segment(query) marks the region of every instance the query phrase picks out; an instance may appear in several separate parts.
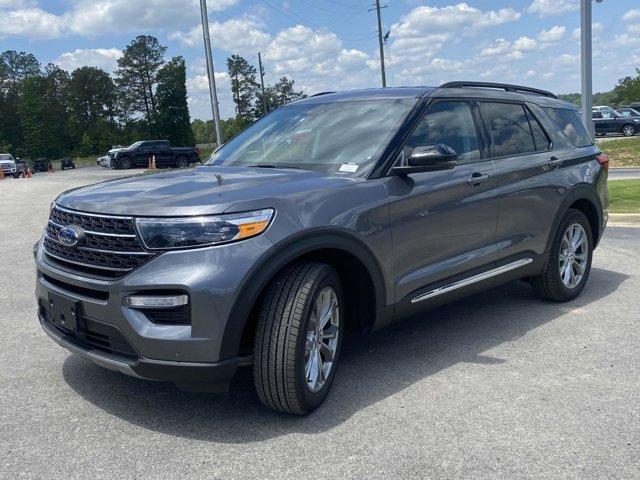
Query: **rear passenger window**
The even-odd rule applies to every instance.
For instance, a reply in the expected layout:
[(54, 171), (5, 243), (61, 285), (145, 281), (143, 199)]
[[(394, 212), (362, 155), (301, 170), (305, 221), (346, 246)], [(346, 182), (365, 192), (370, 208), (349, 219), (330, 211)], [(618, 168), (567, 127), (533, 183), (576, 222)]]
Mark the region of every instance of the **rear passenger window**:
[(536, 151), (545, 151), (550, 148), (550, 144), (549, 140), (541, 126), (537, 120), (529, 110), (526, 111), (527, 115), (534, 139), (534, 143)]
[[(556, 123), (573, 144), (578, 147), (593, 146), (593, 141), (586, 129), (579, 115), (578, 111), (574, 110), (548, 107), (543, 109)], [(599, 112), (594, 112), (593, 118), (602, 118), (602, 114)]]
[(483, 116), (488, 124), (493, 140), (493, 154), (497, 157), (516, 155), (534, 152), (536, 151), (534, 140), (527, 116), (523, 105), (518, 104), (498, 103), (483, 103), (482, 108)]
[(455, 150), (458, 156), (458, 163), (469, 163), (480, 159), (480, 154), (475, 123), (468, 103), (461, 101), (443, 101), (432, 105), (406, 143), (405, 147), (431, 146), (441, 143), (449, 146)]

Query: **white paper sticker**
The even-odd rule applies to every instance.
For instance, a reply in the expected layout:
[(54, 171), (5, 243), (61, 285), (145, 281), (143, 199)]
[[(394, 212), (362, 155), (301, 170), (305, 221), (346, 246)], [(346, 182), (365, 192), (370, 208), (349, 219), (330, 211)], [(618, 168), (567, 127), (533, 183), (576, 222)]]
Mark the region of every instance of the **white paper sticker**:
[(339, 170), (341, 172), (355, 173), (358, 169), (359, 165), (355, 164), (342, 164)]

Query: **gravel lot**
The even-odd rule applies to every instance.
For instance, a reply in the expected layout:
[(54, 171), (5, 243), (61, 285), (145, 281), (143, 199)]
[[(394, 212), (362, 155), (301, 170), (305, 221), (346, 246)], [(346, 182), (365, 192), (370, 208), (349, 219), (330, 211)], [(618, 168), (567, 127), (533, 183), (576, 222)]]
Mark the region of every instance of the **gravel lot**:
[(538, 301), (524, 282), (518, 282), (437, 310), (379, 333), (350, 339), (332, 392), (324, 406), (307, 418), (286, 417), (263, 408), (252, 391), (249, 371), (239, 375), (227, 399), (179, 392), (170, 385), (137, 380), (88, 364), (60, 348), (40, 330), (35, 313), (32, 247), (46, 221), (50, 201), (64, 189), (126, 174), (89, 168), (0, 182), (0, 195), (4, 209), (0, 237), (3, 260), (0, 264), (0, 440), (0, 478), (208, 479), (285, 478), (459, 478), (640, 479), (640, 295), (640, 229), (610, 227), (596, 254), (590, 282), (579, 300), (561, 305)]

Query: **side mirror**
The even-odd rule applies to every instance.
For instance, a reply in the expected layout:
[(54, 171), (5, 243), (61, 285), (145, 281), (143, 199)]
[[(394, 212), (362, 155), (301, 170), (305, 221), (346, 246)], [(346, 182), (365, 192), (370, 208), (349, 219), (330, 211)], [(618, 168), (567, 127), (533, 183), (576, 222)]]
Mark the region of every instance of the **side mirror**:
[(453, 169), (457, 163), (457, 153), (450, 146), (443, 144), (437, 144), (432, 146), (423, 146), (414, 148), (410, 154), (406, 165), (398, 166), (392, 168), (391, 173), (395, 175), (405, 175), (413, 173), (447, 170)]

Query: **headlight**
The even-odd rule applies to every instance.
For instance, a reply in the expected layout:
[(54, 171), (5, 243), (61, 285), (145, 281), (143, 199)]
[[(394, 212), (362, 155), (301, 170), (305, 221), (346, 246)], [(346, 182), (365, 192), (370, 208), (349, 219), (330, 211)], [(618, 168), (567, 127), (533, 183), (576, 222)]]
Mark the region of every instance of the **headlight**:
[(160, 250), (179, 249), (227, 243), (252, 237), (258, 235), (267, 229), (274, 214), (273, 208), (236, 214), (227, 214), (215, 216), (208, 216), (173, 218), (136, 218), (136, 225), (146, 247), (151, 250)]

